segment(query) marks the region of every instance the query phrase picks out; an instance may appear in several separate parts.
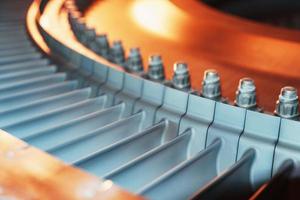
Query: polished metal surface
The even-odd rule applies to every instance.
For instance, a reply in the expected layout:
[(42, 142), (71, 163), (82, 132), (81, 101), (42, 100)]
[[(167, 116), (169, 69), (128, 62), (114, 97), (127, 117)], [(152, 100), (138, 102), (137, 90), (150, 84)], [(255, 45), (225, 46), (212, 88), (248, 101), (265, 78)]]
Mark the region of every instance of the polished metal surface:
[[(75, 193), (65, 192), (59, 186), (53, 189), (59, 198), (64, 199), (72, 194), (74, 199), (131, 199), (229, 199), (267, 199), (284, 196), (291, 198), (291, 193), (297, 193), (292, 184), (299, 169), (300, 151), (297, 84), (298, 80), (297, 68), (287, 67), (298, 62), (298, 58), (293, 50), (298, 49), (299, 32), (259, 24), (225, 14), (211, 8), (200, 2), (190, 0), (182, 1), (124, 1), (45, 0), (34, 2), (28, 13), (27, 27), (32, 40), (28, 39), (26, 31), (18, 31), (19, 25), (0, 24), (2, 50), (0, 54), (0, 117), (0, 128), (12, 135), (13, 141), (20, 141), (26, 147), (6, 152), (7, 141), (0, 151), (6, 159), (0, 167), (8, 175), (0, 178), (0, 186), (6, 188), (8, 177), (14, 177), (9, 186), (27, 195), (46, 196), (50, 198), (50, 193), (38, 192), (36, 184), (25, 182), (25, 186), (34, 188), (28, 191), (21, 188), (18, 182), (31, 172), (30, 178), (42, 183), (49, 182), (46, 188), (53, 187), (54, 183), (63, 183)], [(48, 165), (61, 170), (62, 162), (39, 162), (51, 156), (21, 156), (33, 146), (62, 160), (68, 165), (72, 165), (93, 174), (103, 181), (94, 181), (95, 177), (75, 173), (75, 169), (69, 166), (60, 173), (68, 175), (55, 177)], [(275, 100), (267, 102), (273, 92), (266, 89), (276, 89), (282, 87), (275, 109)], [(5, 11), (3, 22), (23, 19), (22, 14), (14, 16)], [(23, 168), (8, 160), (14, 158), (17, 152)], [(294, 87), (279, 85), (287, 80), (295, 82)], [(84, 179), (93, 183), (77, 186)], [(12, 176), (17, 168), (22, 177)], [(16, 41), (20, 41), (21, 49), (12, 44)], [(7, 33), (15, 33), (15, 37), (6, 37)], [(107, 32), (99, 32), (100, 23), (103, 28)], [(279, 190), (275, 187), (290, 183)], [(119, 185), (127, 191), (120, 190), (114, 184)], [(260, 105), (266, 105), (266, 110), (261, 109)], [(204, 69), (204, 77), (198, 75)], [(276, 76), (276, 81), (267, 79)], [(73, 185), (70, 176), (75, 176)], [(119, 16), (123, 20), (114, 22)], [(127, 47), (128, 42), (136, 43)], [(271, 107), (276, 113), (269, 112)], [(262, 97), (262, 103), (256, 100)], [(116, 34), (123, 37), (114, 38)], [(173, 58), (177, 60), (170, 65)], [(5, 140), (11, 141), (6, 135)], [(33, 155), (39, 154), (34, 150)]]
[(275, 113), (280, 116), (286, 118), (290, 118), (292, 119), (297, 117), (298, 115), (299, 117), (299, 105), (298, 107), (299, 102), (298, 98), (297, 89), (293, 87), (285, 87), (281, 89), (281, 90), (278, 101), (277, 101)]
[(204, 73), (202, 84), (202, 88), (201, 95), (207, 98), (211, 99), (215, 99), (217, 100), (221, 98), (221, 86), (220, 77), (217, 71), (215, 70), (206, 70)]
[(182, 1), (178, 0), (168, 1), (98, 1), (84, 13), (88, 24), (96, 28), (97, 32), (109, 34), (111, 39), (123, 39), (124, 46), (127, 50), (130, 46), (140, 46), (145, 61), (153, 53), (159, 52), (164, 59), (166, 75), (167, 79), (171, 80), (173, 72), (172, 66), (177, 60), (182, 60), (188, 63), (191, 75), (191, 82), (194, 89), (200, 92), (203, 72), (208, 69), (216, 69), (222, 78), (222, 89), (223, 95), (233, 102), (235, 98), (235, 91), (240, 79), (244, 77), (251, 77), (256, 83), (258, 105), (268, 111), (273, 112), (278, 94), (282, 87), (289, 85), (300, 88), (299, 78), (300, 70), (298, 66), (300, 62), (298, 54), (300, 37), (299, 31), (293, 31), (253, 22), (227, 15), (207, 6), (199, 1), (191, 0)]
[(249, 78), (244, 78), (240, 80), (236, 93), (236, 99), (235, 101), (236, 105), (241, 107), (248, 108), (248, 109), (251, 108), (256, 107), (257, 103), (256, 102), (256, 88), (253, 80)]

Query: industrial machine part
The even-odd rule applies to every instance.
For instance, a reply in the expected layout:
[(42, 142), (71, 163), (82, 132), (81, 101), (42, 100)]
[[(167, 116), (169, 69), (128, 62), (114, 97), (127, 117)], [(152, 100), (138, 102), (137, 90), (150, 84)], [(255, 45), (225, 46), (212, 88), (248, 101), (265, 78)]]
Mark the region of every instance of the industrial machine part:
[[(300, 140), (297, 134), (300, 130), (297, 88), (290, 86), (282, 87), (277, 103), (269, 102), (266, 110), (261, 109), (258, 98), (256, 79), (241, 78), (234, 94), (236, 100), (232, 103), (221, 90), (222, 85), (226, 80), (216, 69), (205, 69), (202, 81), (197, 81), (202, 87), (195, 90), (192, 69), (184, 60), (175, 62), (171, 73), (160, 54), (151, 54), (147, 65), (139, 47), (133, 47), (126, 55), (122, 41), (116, 40), (110, 45), (109, 34), (101, 33), (87, 22), (88, 17), (83, 13), (92, 5), (92, 1), (72, 0), (11, 1), (3, 0), (1, 4), (0, 36), (0, 127), (3, 131), (1, 136), (0, 196), (4, 198), (27, 199), (191, 199), (271, 199), (296, 198), (298, 193), (296, 175), (300, 156)], [(274, 113), (267, 112), (273, 104)], [(197, 2), (186, 1), (185, 5), (192, 4)], [(174, 1), (175, 5), (182, 6), (180, 2)], [(126, 9), (127, 3), (120, 3)]]

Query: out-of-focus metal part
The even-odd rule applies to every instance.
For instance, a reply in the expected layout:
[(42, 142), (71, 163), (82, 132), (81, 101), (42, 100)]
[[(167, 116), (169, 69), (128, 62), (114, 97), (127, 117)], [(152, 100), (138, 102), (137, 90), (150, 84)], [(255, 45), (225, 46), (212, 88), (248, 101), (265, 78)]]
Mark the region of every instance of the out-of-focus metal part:
[(123, 45), (121, 40), (115, 40), (115, 42), (114, 40), (110, 49), (110, 55), (109, 57), (110, 61), (114, 62), (115, 63), (124, 67), (125, 63), (125, 53)]
[(143, 69), (144, 70), (142, 57), (139, 48), (135, 47), (130, 49), (129, 55), (127, 59), (127, 67), (128, 71), (135, 73), (143, 73)]
[(176, 62), (174, 65), (173, 70), (174, 72), (172, 82), (174, 88), (182, 90), (189, 90), (191, 86), (190, 80), (190, 76), (188, 67), (187, 63), (183, 62)]
[(163, 81), (165, 79), (165, 75), (163, 62), (161, 57), (162, 56), (158, 54), (154, 54), (149, 57), (148, 74), (147, 74), (150, 79), (156, 81)]
[(96, 36), (96, 32), (94, 28), (86, 27), (84, 31), (83, 38), (83, 44), (88, 45), (95, 40)]
[(81, 33), (83, 33), (83, 32), (86, 28), (86, 24), (84, 18), (78, 18), (76, 21), (76, 26), (77, 30)]
[(256, 88), (254, 82), (254, 80), (250, 78), (243, 78), (241, 79), (240, 79), (238, 88), (236, 92), (236, 97), (235, 104), (240, 107), (242, 107), (248, 109), (252, 109), (256, 107), (257, 106), (256, 99)]
[(299, 106), (297, 90), (296, 88), (289, 86), (287, 86), (282, 88), (280, 93), (278, 101), (276, 103), (276, 107), (275, 114), (281, 117), (285, 118), (294, 119), (298, 117), (299, 115)]
[(109, 58), (109, 42), (106, 34), (98, 34), (100, 35), (96, 35), (95, 40), (90, 44), (93, 44), (94, 48), (93, 50), (98, 54), (104, 57), (105, 58)]

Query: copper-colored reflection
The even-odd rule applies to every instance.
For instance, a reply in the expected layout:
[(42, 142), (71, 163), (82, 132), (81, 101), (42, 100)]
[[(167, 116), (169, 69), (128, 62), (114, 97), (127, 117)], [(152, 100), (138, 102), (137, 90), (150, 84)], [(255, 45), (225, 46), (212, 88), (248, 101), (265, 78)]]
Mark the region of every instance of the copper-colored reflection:
[(139, 1), (132, 1), (132, 5), (130, 6), (132, 19), (142, 28), (164, 38), (173, 40), (180, 39), (180, 34), (178, 34), (180, 31), (180, 26), (177, 25), (183, 23), (186, 18), (185, 13), (169, 1), (157, 1), (141, 0)]
[[(34, 148), (12, 136), (0, 130), (0, 150), (1, 154), (0, 159), (1, 164), (0, 169), (0, 195), (2, 199), (19, 199), (26, 200), (39, 199), (48, 200), (56, 199), (60, 200), (71, 199), (96, 199), (125, 200), (144, 199), (121, 189), (108, 180), (104, 181), (66, 164), (61, 161), (56, 159), (45, 153)], [(55, 36), (57, 40), (64, 43), (64, 45), (69, 45), (86, 55), (100, 62), (105, 62), (89, 51), (76, 41), (68, 26), (66, 12), (62, 8), (64, 0), (49, 1), (41, 21), (42, 28), (46, 30), (50, 35)], [(36, 42), (45, 52), (49, 53), (49, 49), (45, 45), (43, 38), (39, 34), (37, 26), (35, 22), (38, 12), (38, 8), (40, 1), (36, 1), (30, 8), (27, 16), (28, 30)]]
[(121, 1), (115, 0), (97, 1), (86, 13), (88, 24), (95, 26), (98, 32), (107, 32), (110, 39), (122, 39), (125, 47), (140, 46), (146, 62), (148, 55), (158, 52), (162, 54), (166, 67), (167, 78), (170, 79), (172, 75), (172, 64), (178, 60), (183, 60), (189, 63), (193, 88), (200, 89), (203, 71), (212, 67), (221, 73), (223, 94), (233, 100), (239, 79), (243, 77), (251, 77), (255, 80), (258, 90), (258, 96), (259, 104), (269, 111), (273, 111), (280, 88), (286, 85), (291, 85), (300, 89), (300, 58), (299, 54), (300, 50), (300, 33), (279, 28), (258, 24), (232, 16), (228, 16), (193, 0), (173, 0), (173, 2), (161, 0), (154, 1), (134, 0)]
[(35, 41), (44, 52), (49, 53), (50, 51), (48, 47), (44, 41), (44, 40), (40, 34), (39, 35), (39, 31), (34, 20), (30, 20), (30, 19), (34, 19), (38, 14), (38, 7), (39, 3), (38, 1), (34, 1), (31, 5), (29, 9), (28, 10), (27, 14), (28, 16), (26, 20), (26, 24), (30, 30), (29, 34), (33, 37)]

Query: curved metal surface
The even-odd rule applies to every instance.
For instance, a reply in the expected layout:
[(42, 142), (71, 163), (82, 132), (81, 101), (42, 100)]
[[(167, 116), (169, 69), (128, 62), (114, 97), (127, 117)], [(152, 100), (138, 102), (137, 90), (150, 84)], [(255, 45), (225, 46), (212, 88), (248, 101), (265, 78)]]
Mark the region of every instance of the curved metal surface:
[[(240, 170), (247, 195), (255, 188), (271, 178), (274, 148), (278, 143), (280, 118), (231, 106), (226, 104), (210, 102), (213, 109), (210, 109), (213, 119), (204, 119), (202, 112), (191, 112), (191, 105), (202, 107), (204, 99), (166, 86), (162, 105), (155, 110), (155, 116), (143, 111), (136, 114), (139, 123), (143, 123), (144, 117), (166, 124), (166, 129), (155, 129), (156, 124), (143, 132), (140, 127), (131, 127), (125, 138), (116, 143), (109, 145), (109, 141), (116, 141), (115, 137), (108, 137), (108, 135), (120, 133), (120, 129), (113, 131), (113, 127), (122, 128), (125, 119), (129, 124), (135, 122), (133, 117), (126, 118), (134, 109), (132, 103), (141, 100), (142, 105), (149, 106), (149, 102), (144, 102), (142, 88), (145, 81), (113, 68), (108, 68), (101, 80), (108, 80), (96, 91), (107, 94), (92, 100), (85, 101), (87, 93), (91, 94), (92, 90), (70, 93), (36, 102), (11, 110), (14, 112), (2, 112), (11, 117), (18, 114), (16, 119), (24, 122), (15, 124), (9, 117), (0, 123), (5, 125), (6, 130), (47, 151), (55, 150), (68, 158), (70, 162), (102, 177), (109, 178), (133, 192), (141, 193), (147, 197), (163, 197), (173, 199), (179, 196), (168, 187), (178, 185), (179, 179), (185, 184), (189, 179), (197, 182), (181, 188), (185, 198), (195, 191), (198, 184), (202, 185), (221, 173), (212, 183), (212, 187), (218, 187), (221, 181), (236, 181)], [(167, 1), (103, 1), (99, 7), (114, 4), (113, 10), (121, 6), (118, 16), (108, 15), (101, 25), (113, 24), (117, 35), (125, 28), (131, 27), (127, 34), (132, 42), (141, 43), (141, 47), (157, 49), (170, 57), (181, 53), (193, 62), (219, 67), (221, 75), (225, 74), (225, 94), (235, 90), (234, 81), (242, 74), (257, 76), (264, 89), (270, 85), (269, 89), (274, 89), (285, 81), (293, 80), (297, 85), (297, 68), (288, 71), (280, 67), (273, 69), (259, 65), (267, 62), (266, 58), (276, 59), (278, 65), (283, 63), (275, 56), (286, 51), (288, 62), (297, 61), (296, 53), (291, 54), (291, 46), (297, 49), (296, 38), (292, 37), (293, 33), (282, 29), (270, 28), (258, 28), (262, 25), (240, 21), (235, 18), (226, 18), (226, 27), (218, 19), (223, 15), (203, 6), (202, 11), (207, 14), (200, 20), (187, 11), (176, 0), (173, 4)], [(95, 55), (75, 40), (66, 20), (66, 11), (62, 8), (63, 0), (56, 0), (49, 3), (46, 8), (46, 16), (41, 19), (42, 25), (60, 41), (53, 40), (49, 43), (55, 53), (66, 56), (71, 63), (79, 65), (79, 71), (83, 77), (77, 76), (81, 87), (85, 86), (84, 79), (93, 79), (94, 71), (92, 59), (110, 64)], [(201, 147), (192, 143), (195, 125), (200, 122), (204, 124), (196, 130), (203, 129), (208, 136)], [(85, 149), (88, 154), (83, 157), (73, 150), (64, 155), (64, 151), (69, 149), (71, 143), (81, 147), (96, 141), (100, 136), (106, 138)], [(200, 82), (199, 73), (203, 68), (193, 65), (193, 85), (199, 88)], [(244, 152), (250, 149), (254, 149), (245, 168), (242, 167)], [(76, 54), (83, 62), (77, 62), (70, 53), (68, 47), (74, 48), (85, 55)], [(37, 111), (33, 109), (26, 120), (22, 112), (33, 108), (40, 110), (45, 118), (40, 119)], [(185, 121), (189, 130), (174, 138), (169, 133), (177, 134), (183, 127)], [(70, 95), (84, 102), (64, 107), (70, 102)], [(213, 156), (208, 156), (210, 145), (214, 146), (216, 138), (221, 151), (215, 146)], [(32, 134), (20, 136), (28, 127)], [(123, 15), (124, 24), (114, 20)], [(40, 102), (54, 110), (47, 112)], [(213, 173), (199, 173), (198, 163), (204, 172), (209, 171)], [(267, 53), (269, 47), (284, 48), (279, 50), (274, 48)], [(61, 105), (62, 109), (54, 109), (55, 105)], [(278, 85), (274, 83), (273, 77), (277, 77)], [(168, 67), (168, 79), (172, 75)], [(227, 191), (227, 187), (219, 187), (223, 191)], [(149, 172), (139, 176), (143, 170)], [(151, 109), (156, 108), (157, 104), (151, 105)], [(266, 107), (271, 106), (272, 102), (268, 102)], [(159, 120), (168, 118), (164, 123)], [(157, 133), (161, 137), (152, 137)], [(274, 91), (267, 91), (266, 96)], [(80, 118), (81, 112), (86, 116)], [(186, 0), (186, 4), (194, 2)], [(44, 39), (49, 41), (49, 35)], [(260, 57), (256, 53), (263, 53)], [(81, 107), (84, 103), (88, 107)], [(121, 158), (123, 163), (119, 166)], [(100, 14), (105, 14), (106, 9)], [(87, 85), (94, 80), (89, 80)], [(72, 111), (70, 116), (67, 111)], [(195, 175), (200, 175), (196, 180)], [(125, 43), (129, 40), (125, 37)], [(234, 27), (231, 23), (239, 26)], [(137, 156), (145, 151), (143, 155)], [(148, 148), (153, 148), (150, 152)]]
[(175, 61), (183, 60), (189, 63), (193, 87), (199, 90), (201, 83), (203, 71), (209, 68), (214, 68), (220, 72), (222, 83), (223, 94), (233, 101), (238, 80), (243, 77), (250, 77), (254, 79), (258, 89), (258, 97), (259, 105), (263, 107), (268, 111), (273, 111), (280, 88), (286, 85), (291, 85), (299, 88), (300, 67), (296, 67), (300, 61), (298, 54), (300, 37), (299, 31), (295, 31), (259, 24), (222, 13), (194, 0), (183, 1), (179, 0), (167, 1), (146, 1), (142, 0), (130, 1), (118, 1), (114, 0), (106, 1), (97, 1), (86, 11), (85, 15), (88, 25), (94, 26), (98, 33), (108, 33), (110, 40), (122, 39), (125, 47), (140, 46), (145, 60), (153, 53), (161, 53), (166, 66), (166, 75), (169, 80), (172, 75), (172, 66)]
[[(43, 152), (18, 139), (4, 131), (0, 129), (0, 160), (1, 164), (0, 177), (0, 199), (22, 199), (26, 200), (39, 199), (132, 199), (141, 199), (141, 198), (127, 192), (114, 185), (112, 181), (104, 181), (66, 164), (59, 160), (54, 158)], [(10, 108), (18, 110), (24, 106), (24, 101), (35, 102), (40, 97), (45, 97), (48, 95), (64, 92), (76, 87), (76, 83), (71, 81), (63, 85), (58, 83), (65, 78), (63, 74), (49, 79), (44, 77), (56, 71), (56, 67), (48, 67), (50, 61), (46, 58), (41, 59), (36, 63), (33, 57), (27, 63), (22, 61), (1, 65), (1, 81), (3, 81), (1, 88), (1, 101), (8, 100), (10, 104), (1, 108), (5, 110)], [(3, 11), (13, 5), (17, 7), (25, 5), (30, 1), (18, 2), (21, 4), (16, 4), (10, 1), (3, 1), (1, 4), (1, 15), (5, 16), (1, 20), (2, 24), (15, 16), (20, 18), (21, 23), (24, 19), (25, 15), (13, 15), (5, 19), (11, 14)], [(27, 18), (27, 23), (33, 26), (29, 26), (30, 31), (38, 31), (34, 26), (38, 8), (40, 2), (36, 1), (31, 6)], [(45, 89), (50, 83), (50, 79), (56, 86), (51, 88), (51, 92), (46, 95)], [(29, 82), (33, 83), (33, 88), (41, 86), (38, 90), (31, 90), (28, 94)], [(0, 33), (2, 38), (7, 36), (7, 30)], [(28, 67), (41, 69), (39, 71), (35, 70), (28, 70)], [(18, 13), (19, 9), (15, 9), (9, 12)], [(8, 45), (13, 44), (13, 40), (8, 40)], [(27, 75), (22, 70), (27, 69)], [(12, 73), (9, 72), (14, 70), (18, 72)], [(20, 103), (16, 102), (19, 97)], [(6, 26), (1, 24), (1, 28)], [(27, 83), (23, 79), (28, 79)], [(12, 83), (16, 80), (15, 85)], [(13, 102), (12, 98), (16, 98)], [(13, 57), (8, 55), (8, 58)], [(85, 108), (81, 107), (82, 111)], [(26, 41), (30, 42), (27, 38)], [(47, 51), (47, 48), (43, 50)]]

